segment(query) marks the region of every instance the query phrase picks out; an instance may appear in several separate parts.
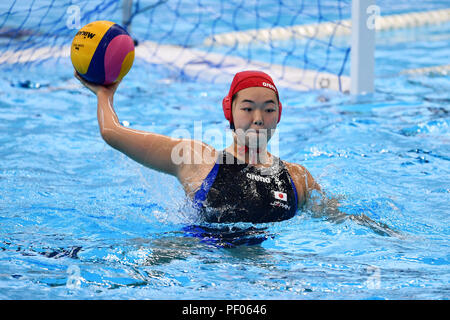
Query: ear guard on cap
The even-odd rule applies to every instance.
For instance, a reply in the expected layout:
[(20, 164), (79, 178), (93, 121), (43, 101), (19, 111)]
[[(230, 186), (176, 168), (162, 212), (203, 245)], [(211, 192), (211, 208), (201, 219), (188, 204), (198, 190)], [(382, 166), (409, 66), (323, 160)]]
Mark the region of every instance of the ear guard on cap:
[[(232, 123), (232, 98), (229, 96), (227, 96), (223, 99), (222, 104), (223, 110), (225, 118)], [(279, 122), (281, 118), (282, 106), (281, 102), (279, 102), (279, 115), (277, 124)]]
[(231, 98), (228, 96), (226, 96), (223, 100), (222, 104), (223, 108), (224, 115), (227, 120), (231, 122)]

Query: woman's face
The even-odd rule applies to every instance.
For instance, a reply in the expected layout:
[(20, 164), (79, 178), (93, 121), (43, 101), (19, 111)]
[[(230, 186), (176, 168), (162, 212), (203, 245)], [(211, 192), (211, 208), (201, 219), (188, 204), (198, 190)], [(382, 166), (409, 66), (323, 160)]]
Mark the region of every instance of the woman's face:
[(260, 146), (262, 142), (266, 144), (274, 133), (278, 120), (279, 108), (279, 104), (276, 93), (270, 89), (262, 87), (251, 87), (239, 91), (232, 104), (232, 114), (237, 137), (243, 145), (244, 141), (242, 135), (245, 135), (245, 145), (252, 147), (256, 147), (255, 142)]

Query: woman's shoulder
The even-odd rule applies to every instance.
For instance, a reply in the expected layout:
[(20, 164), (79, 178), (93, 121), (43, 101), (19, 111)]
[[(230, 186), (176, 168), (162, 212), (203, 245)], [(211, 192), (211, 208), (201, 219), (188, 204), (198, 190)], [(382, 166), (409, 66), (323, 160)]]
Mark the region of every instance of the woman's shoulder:
[(307, 173), (307, 169), (303, 166), (299, 164), (290, 162), (283, 160), (281, 160), (282, 162), (286, 167), (291, 175), (296, 175), (294, 176), (301, 175), (303, 178)]
[(314, 179), (308, 170), (303, 166), (297, 163), (293, 163), (285, 161), (283, 161), (296, 187), (299, 198), (299, 203), (303, 203), (306, 199), (308, 194), (313, 188), (320, 191), (320, 187)]
[(283, 162), (287, 168), (293, 179), (299, 180), (302, 184), (304, 184), (306, 189), (316, 188), (320, 188), (316, 182), (311, 174), (304, 166), (297, 163), (293, 163), (285, 161), (283, 161)]
[(199, 187), (208, 174), (214, 166), (218, 156), (222, 153), (206, 143), (196, 141), (190, 143), (188, 148), (186, 148), (188, 155), (185, 159), (184, 163), (181, 165), (177, 175), (178, 179), (184, 188), (187, 194), (193, 194)]

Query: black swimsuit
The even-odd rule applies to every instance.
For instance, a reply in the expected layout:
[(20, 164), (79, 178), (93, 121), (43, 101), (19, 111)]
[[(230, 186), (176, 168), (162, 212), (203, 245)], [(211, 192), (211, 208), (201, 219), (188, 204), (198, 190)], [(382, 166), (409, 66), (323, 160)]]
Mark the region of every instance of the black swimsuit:
[(257, 167), (242, 162), (224, 150), (217, 160), (214, 166), (193, 197), (194, 207), (200, 210), (206, 222), (222, 222), (226, 223), (235, 222), (244, 222), (261, 223), (285, 220), (293, 217), (297, 210), (297, 191), (285, 165), (279, 158), (275, 157), (271, 168)]

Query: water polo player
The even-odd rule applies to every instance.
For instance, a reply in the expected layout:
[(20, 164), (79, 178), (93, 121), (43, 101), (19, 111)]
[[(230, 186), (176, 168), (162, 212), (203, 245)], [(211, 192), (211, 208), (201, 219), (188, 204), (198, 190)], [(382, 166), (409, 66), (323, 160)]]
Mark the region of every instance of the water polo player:
[[(340, 222), (348, 218), (368, 227), (380, 234), (397, 235), (386, 224), (376, 222), (364, 215), (355, 216), (345, 214), (338, 209), (339, 204), (335, 199), (326, 197), (319, 186), (308, 171), (301, 165), (284, 161), (270, 154), (265, 147), (281, 118), (282, 108), (277, 88), (269, 75), (258, 71), (244, 71), (236, 74), (233, 80), (228, 94), (223, 100), (223, 110), (233, 132), (234, 142), (228, 147), (220, 152), (202, 141), (187, 139), (176, 139), (159, 134), (127, 128), (121, 125), (113, 107), (113, 98), (119, 82), (108, 86), (97, 85), (85, 81), (75, 72), (76, 77), (97, 96), (98, 104), (97, 114), (101, 135), (108, 144), (144, 166), (177, 177), (188, 196), (207, 222), (251, 222), (256, 223), (285, 220), (293, 217), (298, 209), (308, 203), (308, 208), (317, 216), (324, 216), (331, 221)], [(172, 161), (175, 148), (179, 157), (195, 161)], [(318, 196), (314, 201), (307, 201), (314, 190)]]
[[(75, 73), (76, 77), (98, 97), (98, 119), (101, 135), (110, 146), (145, 166), (177, 177), (189, 198), (193, 200), (194, 206), (204, 212), (206, 221), (215, 222), (232, 222), (243, 221), (256, 223), (260, 222), (279, 221), (293, 217), (295, 213), (304, 203), (312, 189), (321, 189), (303, 166), (283, 161), (267, 152), (266, 146), (280, 120), (282, 109), (277, 88), (269, 75), (258, 71), (244, 71), (235, 75), (228, 94), (223, 101), (223, 110), (234, 132), (234, 142), (224, 150), (220, 151), (201, 141), (186, 139), (175, 139), (164, 135), (127, 128), (121, 125), (113, 108), (113, 99), (118, 83), (106, 87), (87, 82)], [(180, 156), (189, 160), (200, 155), (200, 160), (177, 163), (172, 158), (174, 148), (180, 150)]]

